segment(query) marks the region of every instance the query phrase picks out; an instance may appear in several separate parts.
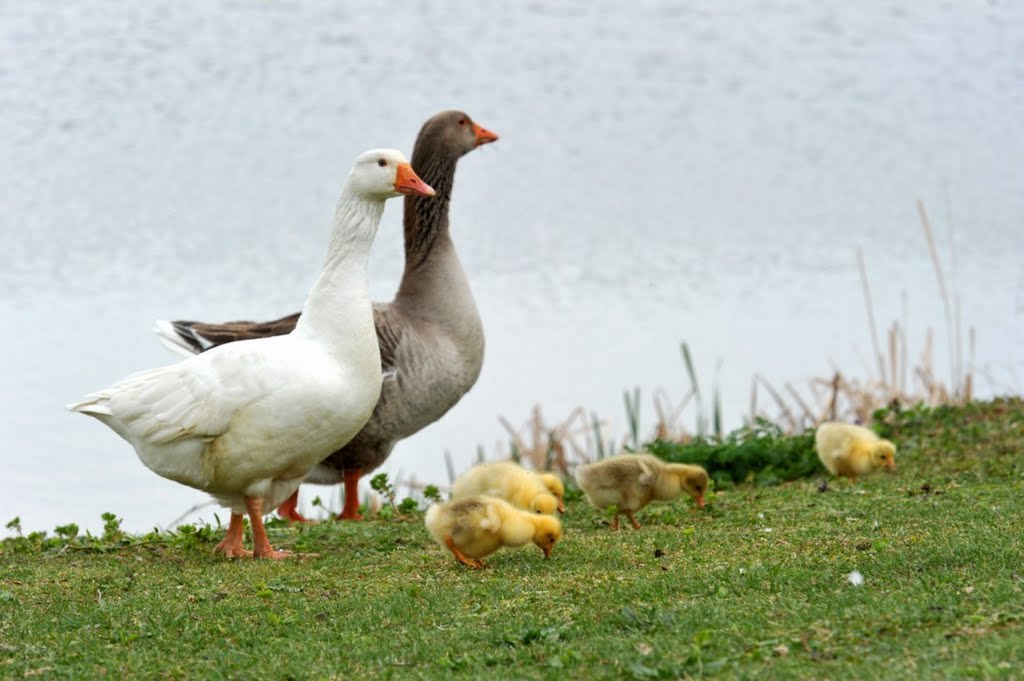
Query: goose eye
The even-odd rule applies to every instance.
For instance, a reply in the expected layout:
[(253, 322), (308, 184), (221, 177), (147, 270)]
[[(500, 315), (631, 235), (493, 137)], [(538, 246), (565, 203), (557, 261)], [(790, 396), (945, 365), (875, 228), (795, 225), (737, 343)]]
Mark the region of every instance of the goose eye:
[(467, 119), (463, 118), (458, 121), (458, 125), (463, 126), (466, 124), (466, 120)]
[(379, 159), (377, 163), (379, 167), (384, 167), (387, 165), (387, 161), (385, 159), (381, 158), (382, 159)]

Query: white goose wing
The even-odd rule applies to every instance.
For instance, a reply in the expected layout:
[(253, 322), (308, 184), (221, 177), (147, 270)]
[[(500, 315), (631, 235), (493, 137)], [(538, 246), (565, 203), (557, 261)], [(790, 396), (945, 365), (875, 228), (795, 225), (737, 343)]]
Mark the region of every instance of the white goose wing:
[(159, 445), (185, 439), (213, 440), (227, 431), (237, 413), (254, 402), (265, 398), (276, 390), (274, 376), (282, 376), (281, 372), (266, 370), (273, 357), (252, 348), (238, 344), (219, 352), (212, 352), (190, 358), (176, 364), (131, 375), (109, 388), (89, 395), (69, 409), (95, 416), (106, 423), (129, 442)]

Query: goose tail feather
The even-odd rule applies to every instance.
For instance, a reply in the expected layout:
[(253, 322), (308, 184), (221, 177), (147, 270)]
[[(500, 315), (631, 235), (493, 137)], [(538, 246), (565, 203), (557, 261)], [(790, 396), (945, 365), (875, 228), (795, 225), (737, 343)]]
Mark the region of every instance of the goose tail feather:
[(188, 357), (200, 353), (211, 345), (192, 330), (190, 326), (182, 322), (174, 322), (166, 320), (157, 320), (153, 329), (162, 345), (169, 350), (183, 357)]

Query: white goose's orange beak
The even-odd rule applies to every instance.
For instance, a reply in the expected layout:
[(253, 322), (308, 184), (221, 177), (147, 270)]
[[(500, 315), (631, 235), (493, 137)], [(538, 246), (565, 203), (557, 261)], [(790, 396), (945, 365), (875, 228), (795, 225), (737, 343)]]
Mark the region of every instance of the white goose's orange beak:
[(476, 145), (479, 146), (498, 140), (498, 135), (482, 127), (475, 123), (472, 124), (472, 129), (475, 135), (476, 141)]
[(395, 191), (401, 194), (409, 195), (432, 196), (436, 194), (435, 190), (424, 182), (414, 171), (410, 163), (402, 163), (397, 166), (396, 180), (394, 186)]

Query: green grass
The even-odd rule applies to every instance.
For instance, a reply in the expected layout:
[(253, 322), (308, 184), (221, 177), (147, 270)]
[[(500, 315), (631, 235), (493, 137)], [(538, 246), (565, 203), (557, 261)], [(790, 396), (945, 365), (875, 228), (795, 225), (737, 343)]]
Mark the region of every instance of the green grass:
[[(835, 483), (823, 494), (817, 477), (773, 486), (738, 485), (716, 495), (705, 512), (695, 512), (688, 501), (647, 507), (640, 515), (642, 531), (609, 532), (606, 519), (579, 500), (570, 502), (564, 539), (549, 562), (534, 548), (497, 552), (484, 572), (465, 569), (429, 540), (419, 519), (271, 528), (274, 544), (321, 555), (286, 562), (226, 561), (209, 554), (218, 533), (192, 527), (179, 534), (125, 537), (110, 518), (104, 537), (78, 537), (66, 526), (61, 537), (32, 536), (5, 540), (0, 549), (0, 677), (337, 678), (655, 679), (703, 676), (820, 679), (963, 678), (1024, 678), (1024, 403), (1013, 399), (944, 410), (884, 413), (883, 432), (898, 444), (898, 475), (881, 474), (855, 486)], [(853, 587), (846, 576), (857, 570), (865, 584)]]

